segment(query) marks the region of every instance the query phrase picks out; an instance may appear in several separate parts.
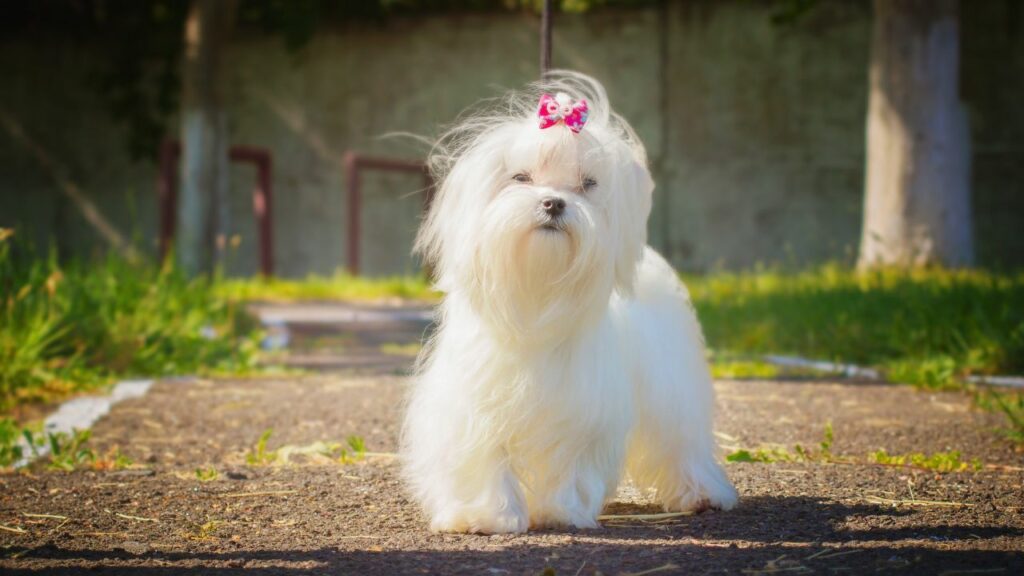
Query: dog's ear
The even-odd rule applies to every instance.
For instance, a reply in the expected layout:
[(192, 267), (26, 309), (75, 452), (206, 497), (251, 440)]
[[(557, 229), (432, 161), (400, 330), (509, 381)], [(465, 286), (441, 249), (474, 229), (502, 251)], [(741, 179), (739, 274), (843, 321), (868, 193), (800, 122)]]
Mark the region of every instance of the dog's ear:
[(647, 243), (647, 223), (651, 208), (654, 183), (650, 173), (642, 159), (631, 157), (623, 171), (621, 185), (614, 195), (612, 218), (616, 221), (618, 233), (614, 266), (615, 288), (622, 296), (631, 296), (634, 290), (638, 267)]
[(449, 292), (454, 286), (453, 258), (445, 253), (460, 242), (458, 236), (460, 232), (453, 222), (445, 223), (443, 213), (459, 210), (457, 199), (458, 191), (453, 189), (462, 180), (448, 176), (434, 192), (430, 205), (418, 231), (414, 246), (414, 253), (421, 255), (424, 266), (428, 269), (435, 288), (442, 292)]
[(472, 236), (476, 219), (482, 210), (486, 195), (479, 193), (496, 171), (493, 159), (497, 155), (489, 154), (488, 146), (479, 146), (457, 160), (438, 185), (427, 213), (417, 233), (414, 251), (422, 256), (424, 264), (430, 269), (435, 288), (443, 292), (450, 292), (456, 287), (460, 263), (469, 262), (476, 245)]

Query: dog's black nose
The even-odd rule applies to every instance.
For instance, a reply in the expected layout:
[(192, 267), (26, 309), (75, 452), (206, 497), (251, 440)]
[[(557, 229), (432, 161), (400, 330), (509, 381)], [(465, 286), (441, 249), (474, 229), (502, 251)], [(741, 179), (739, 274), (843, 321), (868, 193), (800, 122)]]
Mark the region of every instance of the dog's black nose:
[(555, 197), (547, 197), (542, 200), (541, 205), (545, 212), (552, 217), (558, 217), (563, 213), (566, 207), (566, 203), (563, 199)]

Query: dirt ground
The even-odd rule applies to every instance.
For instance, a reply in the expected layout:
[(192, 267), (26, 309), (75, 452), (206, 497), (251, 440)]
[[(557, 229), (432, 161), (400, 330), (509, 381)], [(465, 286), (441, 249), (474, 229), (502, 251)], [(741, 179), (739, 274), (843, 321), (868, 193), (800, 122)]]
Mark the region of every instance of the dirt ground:
[[(432, 534), (398, 482), (393, 453), (412, 346), (425, 328), (417, 319), (367, 320), (314, 315), (293, 323), (291, 364), (317, 370), (300, 375), (235, 379), (163, 381), (142, 398), (122, 402), (94, 427), (94, 444), (101, 451), (115, 445), (143, 467), (118, 471), (35, 472), (0, 476), (0, 569), (1, 573), (200, 574), (599, 574), (1024, 574), (1024, 456), (992, 431), (1001, 424), (999, 416), (974, 409), (969, 398), (959, 393), (926, 393), (903, 387), (851, 382), (791, 381), (717, 381), (720, 441), (728, 449), (819, 444), (828, 421), (834, 428), (833, 452), (854, 462), (729, 463), (728, 470), (743, 498), (736, 510), (657, 520), (611, 518), (598, 530), (548, 530), (513, 536)], [(956, 450), (985, 464), (981, 471), (947, 473), (867, 464), (866, 454), (882, 447), (891, 454)], [(311, 454), (318, 441), (344, 441), (350, 434), (364, 437), (369, 454), (361, 461), (344, 464)], [(279, 450), (277, 462), (266, 465), (247, 464), (246, 457), (266, 429), (274, 429), (267, 450)], [(660, 512), (627, 491), (605, 510), (612, 515)], [(216, 470), (216, 479), (200, 481), (195, 469)]]

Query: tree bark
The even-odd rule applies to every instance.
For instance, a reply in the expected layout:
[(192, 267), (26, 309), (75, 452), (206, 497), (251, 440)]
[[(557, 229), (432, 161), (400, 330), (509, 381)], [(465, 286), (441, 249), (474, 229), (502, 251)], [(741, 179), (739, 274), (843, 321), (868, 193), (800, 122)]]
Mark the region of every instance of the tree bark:
[(176, 239), (176, 252), (179, 263), (188, 274), (210, 273), (223, 259), (225, 240), (229, 230), (229, 144), (227, 116), (224, 106), (224, 69), (225, 51), (237, 8), (237, 0), (192, 0), (185, 26), (185, 53), (183, 73), (181, 190), (179, 198)]
[(871, 54), (869, 108), (867, 122), (867, 157), (865, 203), (858, 267), (941, 265), (955, 267), (973, 264), (973, 246), (969, 174), (969, 136), (966, 115), (959, 99), (959, 13), (957, 0), (875, 0)]

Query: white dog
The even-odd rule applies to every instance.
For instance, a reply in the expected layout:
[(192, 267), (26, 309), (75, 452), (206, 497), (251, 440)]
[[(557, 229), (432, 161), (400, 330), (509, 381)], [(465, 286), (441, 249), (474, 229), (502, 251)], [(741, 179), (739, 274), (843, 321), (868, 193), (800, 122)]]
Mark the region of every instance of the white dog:
[(583, 75), (563, 72), (510, 98), (500, 113), (473, 116), (443, 138), (432, 158), (440, 187), (417, 239), (417, 248), (433, 266), (438, 286), (446, 295), (439, 311), (439, 331), (421, 354), (401, 438), (404, 474), (416, 500), (425, 508), (433, 531), (504, 533), (548, 526), (599, 527), (597, 518), (607, 498), (613, 496), (625, 469), (638, 487), (647, 488), (668, 511), (734, 507), (738, 497), (720, 465), (713, 433), (713, 390), (700, 329), (687, 292), (667, 262), (645, 244), (653, 188), (644, 149), (627, 122), (611, 111), (602, 85)]

